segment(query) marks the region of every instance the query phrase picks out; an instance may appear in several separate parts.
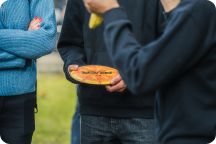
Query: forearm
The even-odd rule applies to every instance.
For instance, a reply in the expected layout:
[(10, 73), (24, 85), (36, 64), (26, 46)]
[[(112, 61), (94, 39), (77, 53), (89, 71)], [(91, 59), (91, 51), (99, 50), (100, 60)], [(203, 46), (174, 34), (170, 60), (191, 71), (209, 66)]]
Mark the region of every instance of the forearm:
[(0, 69), (16, 68), (21, 68), (25, 66), (25, 59), (17, 57), (9, 53), (2, 51), (0, 51)]
[(30, 1), (30, 16), (32, 20), (35, 16), (42, 18), (43, 22), (41, 23), (41, 27), (39, 30), (29, 31), (14, 29), (1, 29), (0, 32), (0, 50), (2, 50), (10, 53), (20, 57), (31, 59), (36, 59), (51, 52), (54, 48), (55, 47), (56, 33), (56, 26), (54, 10), (53, 2), (49, 0), (38, 1), (34, 0), (36, 1)]
[(4, 62), (1, 61), (0, 64), (0, 70), (8, 69), (17, 68), (23, 68), (25, 65), (25, 60), (24, 60), (20, 58), (21, 59), (17, 59)]
[[(106, 42), (106, 47), (109, 54), (112, 58), (113, 62), (120, 72), (121, 75), (130, 90), (134, 93), (143, 93), (156, 90), (162, 85), (166, 83), (174, 78), (178, 77), (180, 73), (182, 73), (189, 67), (198, 59), (200, 55), (196, 53), (198, 53), (200, 48), (199, 43), (203, 37), (197, 32), (199, 31), (197, 27), (194, 27), (194, 23), (189, 20), (185, 22), (176, 20), (176, 21), (172, 23), (172, 28), (167, 31), (165, 30), (164, 34), (157, 40), (145, 46), (141, 46), (137, 41), (133, 35), (130, 22), (127, 17), (124, 11), (120, 9), (115, 9), (105, 14), (105, 29), (104, 38)], [(190, 37), (182, 41), (182, 37), (186, 34), (188, 34), (188, 30), (189, 28), (192, 32)], [(188, 60), (195, 56), (195, 52), (197, 55), (195, 60), (188, 62)], [(194, 34), (197, 37), (193, 37)]]
[(55, 39), (55, 32), (51, 30), (50, 32), (45, 31), (47, 30), (42, 29), (34, 31), (27, 31), (11, 29), (1, 29), (0, 32), (0, 40), (1, 38), (0, 45), (0, 49), (7, 52), (23, 58), (32, 59), (36, 59), (42, 56), (51, 52), (54, 47)]
[(85, 9), (81, 6), (83, 5), (82, 1), (78, 0), (68, 0), (68, 3), (66, 9), (65, 16), (64, 20), (60, 37), (58, 43), (58, 50), (64, 62), (64, 71), (67, 79), (75, 83), (70, 77), (68, 70), (69, 65), (71, 65), (75, 64), (80, 66), (81, 65), (85, 65), (86, 63), (86, 58), (84, 48), (83, 29), (83, 25), (84, 21), (83, 21)]

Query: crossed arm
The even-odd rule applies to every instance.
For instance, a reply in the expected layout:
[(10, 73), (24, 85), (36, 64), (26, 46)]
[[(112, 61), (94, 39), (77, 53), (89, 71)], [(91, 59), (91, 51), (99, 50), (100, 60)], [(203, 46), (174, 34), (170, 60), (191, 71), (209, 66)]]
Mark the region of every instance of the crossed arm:
[[(25, 59), (20, 57), (18, 57), (10, 53), (6, 52), (2, 50), (0, 50), (0, 69), (4, 69), (17, 68), (21, 68), (25, 66)], [(41, 23), (41, 19), (39, 18), (34, 18), (30, 23), (28, 30), (30, 31), (37, 30), (40, 28)], [(3, 29), (1, 26), (0, 29)]]
[(56, 26), (54, 12), (54, 8), (53, 3), (52, 3), (48, 0), (45, 0), (41, 1), (31, 1), (30, 5), (31, 17), (32, 19), (36, 16), (43, 18), (43, 22), (41, 24), (40, 22), (40, 27), (38, 27), (39, 25), (33, 22), (29, 25), (29, 29), (28, 31), (24, 30), (12, 29), (0, 29), (0, 69), (11, 68), (23, 67), (25, 64), (25, 59), (36, 59), (42, 56), (51, 52), (55, 45), (56, 35)]

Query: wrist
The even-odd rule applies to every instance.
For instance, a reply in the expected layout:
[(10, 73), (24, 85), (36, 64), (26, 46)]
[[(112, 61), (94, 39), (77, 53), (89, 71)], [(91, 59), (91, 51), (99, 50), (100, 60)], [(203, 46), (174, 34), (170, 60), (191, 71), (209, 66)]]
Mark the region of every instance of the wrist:
[(114, 21), (123, 20), (128, 20), (127, 14), (126, 14), (125, 10), (121, 7), (117, 8), (115, 8), (110, 10), (103, 14), (104, 22), (105, 26)]
[(114, 3), (114, 4), (107, 6), (104, 11), (103, 14), (113, 9), (121, 7), (120, 6), (118, 3)]

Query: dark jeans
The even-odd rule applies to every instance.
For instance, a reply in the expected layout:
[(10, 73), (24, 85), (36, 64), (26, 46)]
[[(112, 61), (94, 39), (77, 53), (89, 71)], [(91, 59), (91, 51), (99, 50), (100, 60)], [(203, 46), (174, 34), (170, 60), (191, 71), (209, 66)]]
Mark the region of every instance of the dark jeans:
[[(75, 112), (73, 116), (72, 122), (71, 133), (71, 144), (80, 144), (80, 111), (79, 104), (78, 104)], [(113, 139), (114, 143), (112, 144), (121, 144), (118, 139), (114, 140)]]
[(71, 144), (80, 144), (80, 109), (78, 104), (72, 120), (71, 136)]
[(108, 118), (104, 117), (88, 116), (85, 115), (81, 116), (81, 144), (114, 144), (114, 140), (118, 139), (121, 144), (154, 144), (155, 142), (155, 121), (152, 119), (146, 119), (130, 118), (126, 119), (120, 118)]
[(31, 144), (32, 136), (35, 128), (34, 111), (36, 97), (35, 93), (29, 93), (24, 95), (16, 96), (0, 96), (0, 135), (3, 141), (10, 144)]

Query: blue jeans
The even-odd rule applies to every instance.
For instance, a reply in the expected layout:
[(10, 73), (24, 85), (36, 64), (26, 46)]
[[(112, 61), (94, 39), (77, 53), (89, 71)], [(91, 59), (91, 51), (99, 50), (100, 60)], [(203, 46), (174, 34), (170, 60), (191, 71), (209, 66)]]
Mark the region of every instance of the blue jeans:
[[(80, 111), (79, 104), (78, 104), (72, 120), (71, 135), (71, 144), (80, 144)], [(118, 141), (118, 139), (113, 140), (114, 143), (112, 144), (120, 144)]]
[(77, 104), (76, 110), (73, 117), (72, 121), (71, 136), (71, 144), (80, 144), (80, 111), (79, 104)]
[(118, 139), (119, 140), (119, 144), (154, 144), (155, 142), (155, 122), (153, 119), (149, 119), (127, 118), (118, 118), (102, 117), (90, 116), (82, 115), (81, 118), (81, 144), (114, 144), (114, 140)]

